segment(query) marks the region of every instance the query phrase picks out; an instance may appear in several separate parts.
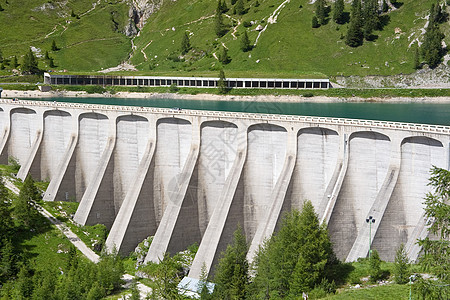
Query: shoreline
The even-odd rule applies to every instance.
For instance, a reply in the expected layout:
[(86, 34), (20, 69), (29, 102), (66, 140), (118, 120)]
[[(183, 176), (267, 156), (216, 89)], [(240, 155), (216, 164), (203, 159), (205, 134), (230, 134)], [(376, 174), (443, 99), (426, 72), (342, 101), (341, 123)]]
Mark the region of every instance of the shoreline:
[(350, 97), (352, 98), (322, 96), (306, 97), (299, 95), (268, 95), (246, 96), (227, 95), (205, 94), (196, 94), (156, 93), (118, 92), (114, 94), (107, 93), (99, 94), (89, 94), (84, 91), (57, 91), (42, 92), (38, 90), (34, 91), (8, 90), (4, 90), (1, 94), (1, 98), (17, 98), (21, 99), (34, 98), (40, 98), (38, 99), (65, 97), (70, 98), (115, 98), (130, 99), (134, 98), (139, 99), (166, 99), (189, 100), (208, 101), (253, 102), (275, 102), (298, 103), (312, 102), (317, 103), (345, 103), (366, 102), (371, 103), (375, 102), (380, 103), (437, 103), (445, 104), (450, 103), (450, 97), (390, 97), (382, 98), (376, 97), (372, 98)]

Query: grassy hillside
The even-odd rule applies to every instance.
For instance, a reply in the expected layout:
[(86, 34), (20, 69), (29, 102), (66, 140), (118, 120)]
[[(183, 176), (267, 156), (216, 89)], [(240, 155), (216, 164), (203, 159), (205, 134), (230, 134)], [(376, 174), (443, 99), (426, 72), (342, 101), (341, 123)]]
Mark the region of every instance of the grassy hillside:
[[(310, 26), (315, 6), (308, 0), (243, 0), (248, 13), (241, 15), (234, 15), (230, 0), (225, 0), (229, 10), (224, 18), (229, 30), (224, 36), (218, 39), (214, 32), (214, 16), (217, 5), (217, 0), (189, 0), (163, 1), (160, 10), (152, 15), (138, 36), (130, 40), (122, 32), (128, 21), (129, 1), (109, 0), (71, 0), (67, 1), (21, 0), (0, 0), (4, 11), (0, 11), (0, 49), (6, 57), (11, 59), (13, 55), (23, 56), (31, 45), (42, 50), (49, 50), (53, 39), (61, 49), (50, 53), (55, 60), (57, 70), (66, 69), (73, 72), (91, 72), (115, 66), (127, 60), (137, 67), (139, 74), (204, 75), (217, 76), (217, 70), (224, 67), (227, 77), (319, 77), (341, 75), (386, 75), (413, 72), (415, 39), (424, 40), (421, 31), (425, 25), (428, 12), (434, 0), (403, 0), (401, 6), (382, 17), (387, 21), (383, 30), (375, 32), (378, 38), (357, 48), (346, 47), (343, 38), (347, 31), (348, 24), (337, 25), (330, 18), (327, 24), (315, 29)], [(259, 37), (256, 47), (251, 52), (241, 52), (240, 39), (245, 29), (252, 43)], [(223, 67), (215, 57), (223, 45), (227, 46), (232, 61)], [(184, 56), (179, 56), (182, 37), (187, 30), (193, 49)], [(450, 27), (447, 22), (440, 27), (449, 37)], [(258, 25), (267, 26), (265, 31), (261, 33), (255, 30)], [(48, 69), (48, 63), (41, 59), (40, 68)], [(276, 16), (276, 22), (268, 22), (272, 15)], [(346, 3), (346, 11), (350, 12), (350, 5)], [(445, 37), (446, 44), (450, 43), (450, 38)], [(136, 47), (132, 52), (132, 42)], [(332, 1), (327, 2), (332, 8)], [(72, 9), (76, 16), (71, 16)]]
[[(72, 0), (66, 1), (56, 0), (52, 1), (40, 0), (0, 0), (0, 4), (4, 10), (0, 12), (0, 49), (5, 57), (10, 61), (15, 54), (20, 62), (22, 57), (28, 50), (32, 46), (40, 50), (42, 56), (48, 50), (50, 57), (54, 58), (58, 69), (66, 69), (84, 71), (96, 71), (101, 68), (116, 65), (126, 57), (131, 48), (130, 39), (115, 29), (113, 19), (119, 29), (123, 28), (128, 20), (128, 6), (121, 1), (114, 0), (108, 1), (98, 1), (94, 8), (95, 0)], [(49, 69), (48, 63), (41, 59), (39, 67), (43, 69)], [(51, 46), (53, 39), (60, 50), (51, 52)], [(73, 10), (75, 17), (71, 16)]]

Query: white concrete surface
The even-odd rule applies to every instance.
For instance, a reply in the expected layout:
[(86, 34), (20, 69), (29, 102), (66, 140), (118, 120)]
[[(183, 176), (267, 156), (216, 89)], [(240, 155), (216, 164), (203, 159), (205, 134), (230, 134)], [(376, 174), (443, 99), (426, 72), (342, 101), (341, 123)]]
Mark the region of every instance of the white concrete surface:
[[(194, 242), (201, 243), (189, 277), (198, 278), (203, 262), (212, 273), (220, 255), (230, 241), (237, 224), (241, 224), (249, 242), (270, 235), (279, 222), (281, 211), (300, 206), (305, 198), (311, 198), (323, 221), (328, 223), (338, 257), (345, 259), (351, 250), (355, 258), (366, 254), (364, 239), (368, 236), (365, 218), (370, 214), (380, 214), (372, 231), (373, 245), (384, 259), (391, 259), (397, 245), (402, 242), (411, 245), (411, 240), (424, 234), (422, 199), (427, 190), (428, 171), (432, 164), (448, 168), (450, 164), (450, 127), (441, 126), (330, 118), (180, 110), (7, 100), (0, 99), (0, 124), (4, 124), (1, 159), (11, 155), (19, 156), (26, 169), (36, 170), (51, 180), (43, 199), (50, 200), (82, 200), (76, 220), (89, 223), (102, 222), (112, 228), (107, 244), (117, 246), (125, 253), (132, 250), (146, 236), (155, 235), (152, 258), (160, 257), (161, 253), (182, 250)], [(36, 142), (40, 127), (42, 142)]]

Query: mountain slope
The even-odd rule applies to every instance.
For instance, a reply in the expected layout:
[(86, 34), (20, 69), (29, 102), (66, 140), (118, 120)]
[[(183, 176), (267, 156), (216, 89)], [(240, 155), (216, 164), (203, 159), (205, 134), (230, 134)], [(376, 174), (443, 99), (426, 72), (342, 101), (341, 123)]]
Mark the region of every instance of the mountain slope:
[[(33, 46), (44, 51), (50, 49), (51, 41), (55, 40), (60, 50), (50, 53), (58, 68), (76, 72), (96, 71), (116, 66), (122, 62), (129, 61), (142, 73), (184, 75), (217, 75), (217, 70), (224, 67), (227, 76), (256, 77), (317, 77), (343, 75), (386, 75), (413, 72), (415, 47), (423, 38), (423, 33), (430, 7), (436, 0), (404, 0), (399, 8), (391, 11), (383, 17), (387, 21), (382, 31), (375, 32), (378, 38), (357, 48), (348, 47), (343, 41), (349, 24), (337, 25), (330, 18), (327, 24), (315, 29), (311, 28), (311, 20), (314, 14), (315, 5), (308, 0), (244, 0), (244, 5), (248, 11), (245, 15), (234, 15), (230, 0), (225, 1), (229, 9), (223, 17), (229, 31), (222, 37), (217, 39), (214, 30), (214, 16), (217, 5), (215, 0), (147, 0), (121, 1), (65, 0), (43, 1), (8, 0), (9, 4), (0, 1), (5, 10), (0, 13), (0, 28), (9, 28), (1, 31), (0, 47), (5, 57), (20, 56), (26, 53), (28, 47)], [(240, 51), (240, 40), (245, 29), (251, 42), (257, 44), (250, 52)], [(189, 33), (192, 49), (188, 54), (181, 56), (180, 45), (185, 32)], [(137, 36), (130, 39), (124, 34), (126, 26), (132, 26), (130, 15), (141, 29)], [(216, 58), (224, 45), (232, 59), (229, 64), (223, 66)], [(440, 27), (449, 36), (450, 28), (447, 22)], [(41, 68), (48, 69), (47, 61), (41, 60)], [(71, 16), (72, 9), (79, 18)], [(350, 12), (350, 5), (346, 4), (346, 11)], [(447, 36), (444, 41), (448, 44), (450, 40)], [(333, 3), (327, 2), (331, 8)]]

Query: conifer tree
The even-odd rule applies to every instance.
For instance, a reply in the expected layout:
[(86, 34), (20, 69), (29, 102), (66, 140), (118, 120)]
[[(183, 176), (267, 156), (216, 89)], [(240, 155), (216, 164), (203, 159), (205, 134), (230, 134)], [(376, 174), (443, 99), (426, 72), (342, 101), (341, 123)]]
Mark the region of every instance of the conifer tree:
[(187, 53), (191, 48), (191, 46), (189, 36), (187, 32), (185, 32), (182, 39), (181, 46), (181, 52), (183, 55)]
[(3, 11), (4, 11), (4, 9), (0, 3), (0, 12)]
[(374, 38), (372, 34), (374, 30), (378, 29), (380, 24), (379, 20), (378, 11), (378, 1), (376, 0), (365, 0), (364, 2), (363, 17), (364, 22), (363, 27), (364, 38), (369, 41), (374, 39), (372, 38)]
[(387, 4), (386, 0), (383, 0), (382, 7), (382, 12), (384, 13), (388, 12), (389, 8), (388, 4)]
[(442, 41), (445, 35), (440, 31), (439, 26), (435, 23), (431, 24), (431, 21), (426, 30), (424, 37), (424, 41), (421, 47), (422, 51), (422, 55), (424, 60), (431, 68), (435, 68), (440, 64), (442, 56), (443, 56)]
[(320, 27), (320, 25), (316, 16), (314, 15), (312, 18), (312, 23), (311, 21), (312, 28), (316, 28)]
[(52, 40), (51, 50), (54, 51), (58, 51), (59, 49), (56, 44), (55, 40)]
[(3, 55), (1, 49), (0, 50), (0, 63), (3, 63)]
[(18, 198), (15, 200), (14, 213), (19, 224), (26, 227), (30, 227), (34, 224), (38, 217), (38, 213), (33, 206), (33, 202), (39, 199), (40, 196), (38, 191), (31, 176), (32, 175), (28, 175), (25, 180), (19, 194)]
[(334, 6), (333, 20), (338, 24), (343, 24), (345, 20), (344, 19), (344, 0), (336, 0)]
[(247, 51), (251, 50), (252, 47), (251, 47), (247, 32), (248, 31), (244, 31), (244, 35), (243, 33), (240, 43), (240, 47), (243, 52), (247, 52)]
[(410, 275), (409, 268), (409, 262), (405, 249), (404, 244), (401, 244), (399, 248), (397, 249), (395, 258), (394, 271), (394, 279), (397, 284), (404, 284), (408, 282), (409, 276)]
[(215, 17), (215, 30), (216, 36), (220, 38), (221, 37), (226, 34), (226, 28), (223, 22), (223, 18), (222, 13), (217, 13)]
[(36, 58), (33, 53), (31, 49), (29, 51), (24, 57), (22, 65), (22, 72), (24, 73), (31, 74), (35, 74), (39, 72), (38, 63)]
[(221, 51), (218, 56), (219, 60), (222, 64), (228, 64), (231, 60), (231, 59), (228, 54), (228, 49), (225, 47), (223, 45)]
[(338, 262), (334, 254), (325, 224), (320, 226), (318, 218), (310, 201), (305, 201), (301, 213), (295, 209), (284, 217), (279, 231), (268, 240), (261, 248), (255, 261), (256, 267), (256, 275), (254, 279), (254, 289), (259, 299), (270, 297), (281, 298), (290, 297), (294, 299), (303, 292), (307, 292), (323, 281), (330, 280), (328, 271)]
[(244, 5), (243, 0), (237, 0), (235, 8), (236, 14), (241, 15), (243, 15), (245, 13), (245, 9)]
[(11, 67), (15, 69), (19, 66), (17, 57), (18, 56), (14, 55), (11, 63)]
[(249, 273), (248, 275), (249, 265), (246, 258), (248, 247), (242, 228), (238, 225), (237, 229), (234, 233), (232, 244), (228, 246), (219, 262), (215, 276), (216, 287), (213, 296), (219, 299), (245, 299), (248, 290), (249, 282)]
[(11, 216), (10, 208), (10, 204), (8, 198), (8, 193), (6, 188), (3, 183), (3, 180), (0, 176), (0, 233), (0, 249), (3, 245), (2, 241), (5, 239), (9, 239), (11, 238), (10, 233), (11, 235), (10, 231), (13, 227), (13, 220)]
[(346, 38), (346, 43), (348, 46), (355, 47), (362, 45), (363, 41), (363, 33), (361, 28), (362, 26), (361, 4), (360, 0), (353, 0), (352, 4), (352, 8), (350, 22), (349, 27)]
[(222, 68), (219, 72), (219, 79), (217, 84), (219, 91), (220, 94), (225, 94), (227, 89), (225, 73), (224, 72)]
[(381, 261), (377, 250), (372, 250), (371, 255), (369, 259), (369, 269), (370, 281), (374, 283), (381, 279), (382, 274), (381, 265)]
[(419, 48), (418, 45), (415, 49), (414, 58), (414, 69), (416, 69), (416, 70), (420, 68), (420, 57)]
[(317, 19), (319, 24), (321, 25), (325, 25), (326, 23), (326, 17), (325, 4), (324, 0), (317, 0), (316, 2), (316, 6), (315, 10)]
[(216, 10), (216, 14), (221, 13), (225, 13), (228, 9), (226, 4), (226, 0), (220, 1), (222, 0), (218, 0), (218, 4)]

